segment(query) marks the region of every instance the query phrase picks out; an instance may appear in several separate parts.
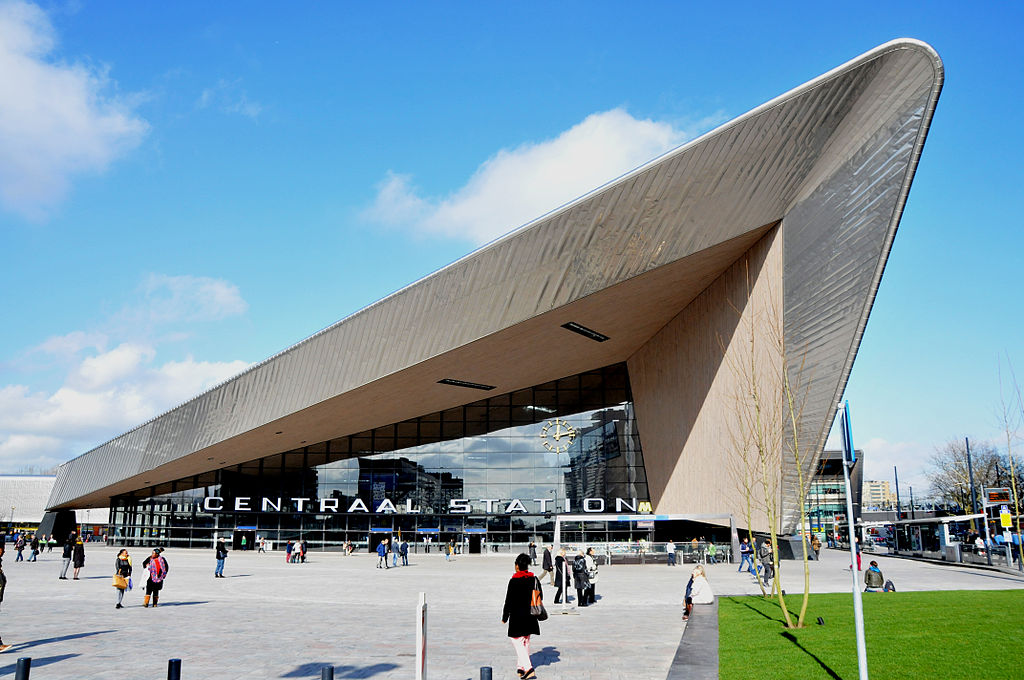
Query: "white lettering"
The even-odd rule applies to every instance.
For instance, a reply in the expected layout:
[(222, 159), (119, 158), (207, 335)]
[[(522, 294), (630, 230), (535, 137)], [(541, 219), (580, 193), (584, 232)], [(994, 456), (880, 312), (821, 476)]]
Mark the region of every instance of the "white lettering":
[(616, 513), (622, 513), (624, 507), (632, 512), (636, 512), (637, 504), (637, 499), (635, 498), (631, 499), (633, 504), (628, 503), (625, 499), (620, 498), (616, 498)]
[(413, 502), (412, 499), (406, 499), (406, 512), (412, 514), (420, 513), (420, 509), (414, 509), (412, 505)]
[(384, 512), (397, 512), (395, 507), (390, 499), (385, 498), (381, 502), (377, 507), (375, 512), (381, 513)]
[(276, 504), (268, 498), (264, 497), (262, 500), (262, 511), (267, 512), (269, 508), (273, 508), (273, 511), (280, 512), (281, 508), (281, 504), (282, 500), (279, 496), (276, 500)]
[(517, 511), (521, 512), (526, 513), (528, 512), (519, 499), (513, 499), (511, 503), (508, 504), (505, 510), (505, 514), (510, 514)]
[(319, 499), (320, 513), (324, 513), (328, 511), (333, 512), (338, 512), (338, 498), (323, 498)]
[(488, 514), (492, 513), (493, 509), (493, 504), (500, 501), (500, 499), (480, 499), (480, 502), (484, 503), (486, 507), (485, 512)]
[(567, 497), (564, 501), (564, 512), (569, 513), (571, 512), (571, 499)]
[[(600, 498), (585, 498), (583, 502), (583, 512), (603, 512), (605, 507), (604, 499)], [(597, 507), (593, 507), (596, 502)]]
[(532, 499), (536, 502), (540, 503), (540, 513), (547, 513), (547, 504), (553, 502), (552, 499)]
[(359, 511), (360, 512), (369, 512), (369, 511), (363, 500), (359, 498), (356, 498), (349, 508), (347, 512), (352, 513)]
[(292, 501), (295, 502), (296, 508), (298, 512), (303, 512), (305, 504), (309, 499), (307, 498), (291, 498)]
[(449, 502), (449, 511), (453, 513), (467, 513), (471, 512), (471, 506), (468, 499), (451, 499)]
[[(204, 497), (203, 507), (204, 511), (218, 511), (223, 510), (223, 497)], [(213, 504), (214, 501), (218, 502), (218, 504), (215, 508)]]
[(235, 497), (234, 509), (237, 511), (248, 511), (252, 509), (249, 506), (250, 497)]

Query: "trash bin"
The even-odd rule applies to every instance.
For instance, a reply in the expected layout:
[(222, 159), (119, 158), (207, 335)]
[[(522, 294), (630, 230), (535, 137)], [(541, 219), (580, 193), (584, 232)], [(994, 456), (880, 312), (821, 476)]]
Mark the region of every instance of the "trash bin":
[(954, 563), (959, 563), (962, 561), (961, 556), (961, 545), (958, 543), (954, 543), (945, 545), (945, 557), (946, 561)]

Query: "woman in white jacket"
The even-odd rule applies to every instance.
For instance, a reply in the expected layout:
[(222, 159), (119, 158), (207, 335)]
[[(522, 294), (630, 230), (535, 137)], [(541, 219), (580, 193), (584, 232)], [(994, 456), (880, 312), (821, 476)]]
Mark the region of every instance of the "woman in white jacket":
[(702, 565), (697, 565), (692, 571), (691, 576), (687, 585), (684, 600), (685, 609), (682, 618), (685, 622), (687, 620), (694, 604), (712, 604), (714, 600), (713, 592), (709, 583)]

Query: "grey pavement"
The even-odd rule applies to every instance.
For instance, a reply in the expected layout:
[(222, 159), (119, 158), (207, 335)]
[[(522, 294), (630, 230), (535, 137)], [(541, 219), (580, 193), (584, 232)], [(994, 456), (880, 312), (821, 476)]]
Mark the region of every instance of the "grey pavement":
[[(126, 609), (115, 610), (116, 592), (110, 585), (115, 548), (87, 546), (87, 563), (80, 581), (58, 581), (60, 553), (43, 553), (38, 563), (15, 563), (11, 551), (3, 561), (9, 582), (0, 614), (0, 634), (15, 648), (0, 656), (0, 676), (12, 676), (17, 657), (33, 656), (32, 680), (67, 678), (102, 680), (165, 677), (168, 658), (183, 658), (182, 679), (319, 678), (323, 665), (334, 665), (337, 678), (414, 678), (416, 601), (422, 591), (428, 602), (428, 679), (478, 679), (480, 666), (493, 666), (495, 678), (516, 678), (514, 653), (499, 619), (506, 583), (514, 568), (510, 555), (464, 555), (447, 564), (440, 555), (412, 555), (410, 566), (378, 571), (375, 556), (313, 552), (307, 565), (285, 564), (282, 553), (231, 552), (223, 579), (213, 579), (213, 550), (167, 550), (170, 571), (159, 609), (142, 609), (144, 548), (131, 550), (136, 569), (135, 590), (125, 596)], [(552, 615), (531, 644), (539, 677), (580, 680), (622, 678), (665, 679), (677, 657), (683, 632), (680, 602), (691, 565), (614, 565), (601, 568), (597, 605), (563, 616), (552, 602), (554, 590), (545, 585), (545, 598)], [(1007, 574), (878, 557), (883, 572), (904, 590), (1021, 588), (1024, 580)], [(848, 558), (837, 551), (823, 551), (823, 561), (812, 564), (812, 590), (819, 592), (849, 590)], [(710, 582), (718, 594), (758, 594), (754, 579), (727, 564), (708, 566)], [(785, 563), (783, 582), (789, 592), (798, 592), (801, 579), (799, 563)]]

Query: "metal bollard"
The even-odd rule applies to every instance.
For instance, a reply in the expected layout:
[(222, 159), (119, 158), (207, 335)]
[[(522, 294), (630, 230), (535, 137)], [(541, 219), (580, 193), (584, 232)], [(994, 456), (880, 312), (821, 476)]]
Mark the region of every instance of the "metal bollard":
[(29, 680), (31, 664), (31, 657), (22, 657), (17, 660), (16, 675), (16, 680)]
[(170, 659), (168, 663), (168, 667), (167, 680), (181, 680), (181, 659)]
[(334, 666), (325, 666), (322, 670), (321, 680), (334, 680)]
[(481, 667), (480, 672), (480, 680), (492, 680), (492, 667)]

